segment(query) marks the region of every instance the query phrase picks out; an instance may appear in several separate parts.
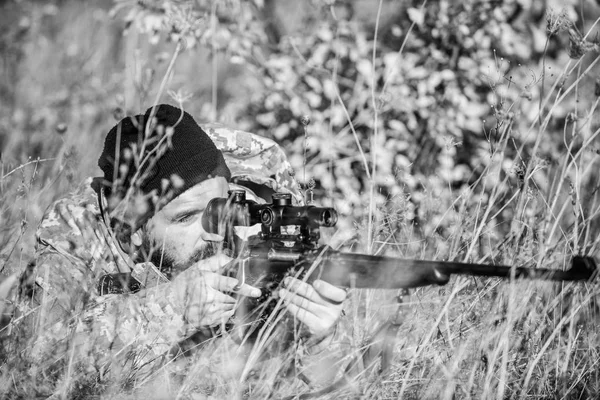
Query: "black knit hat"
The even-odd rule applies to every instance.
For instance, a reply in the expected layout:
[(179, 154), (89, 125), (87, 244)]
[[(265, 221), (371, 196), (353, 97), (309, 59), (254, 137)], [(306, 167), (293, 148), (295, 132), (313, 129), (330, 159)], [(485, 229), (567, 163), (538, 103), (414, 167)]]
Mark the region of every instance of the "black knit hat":
[(104, 185), (113, 196), (121, 199), (132, 186), (140, 193), (149, 197), (162, 197), (163, 201), (160, 206), (153, 204), (148, 211), (152, 214), (175, 197), (195, 185), (209, 178), (220, 176), (229, 180), (231, 175), (222, 155), (210, 138), (198, 125), (189, 113), (165, 103), (148, 109), (143, 116), (127, 117), (122, 120), (108, 132), (103, 151), (98, 161), (98, 165), (104, 173)]

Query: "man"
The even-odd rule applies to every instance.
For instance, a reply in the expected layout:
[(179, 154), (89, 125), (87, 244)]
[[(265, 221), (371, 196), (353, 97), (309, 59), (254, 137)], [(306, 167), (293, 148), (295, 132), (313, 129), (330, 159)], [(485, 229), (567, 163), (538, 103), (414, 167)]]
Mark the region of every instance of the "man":
[[(246, 133), (211, 127), (206, 134), (188, 113), (169, 104), (149, 108), (145, 114), (123, 119), (108, 134), (98, 163), (104, 174), (103, 178), (89, 179), (70, 197), (56, 202), (46, 213), (38, 231), (36, 266), (28, 273), (30, 303), (21, 307), (20, 313), (34, 332), (31, 353), (42, 369), (62, 363), (70, 367), (72, 363), (96, 376), (115, 372), (128, 382), (142, 382), (190, 347), (201, 348), (201, 344), (218, 335), (227, 336), (226, 327), (236, 312), (236, 306), (242, 297), (260, 297), (261, 290), (221, 273), (231, 260), (222, 250), (223, 237), (202, 229), (201, 216), (208, 202), (215, 197), (226, 197), (230, 187), (245, 187), (249, 197), (262, 201), (250, 187), (267, 197), (274, 191), (288, 192), (300, 199), (287, 162), (278, 147), (271, 142)], [(332, 334), (341, 314), (346, 292), (323, 281), (316, 281), (311, 285), (289, 276), (280, 292), (286, 312), (299, 324), (299, 335), (306, 354), (319, 354), (332, 343)]]

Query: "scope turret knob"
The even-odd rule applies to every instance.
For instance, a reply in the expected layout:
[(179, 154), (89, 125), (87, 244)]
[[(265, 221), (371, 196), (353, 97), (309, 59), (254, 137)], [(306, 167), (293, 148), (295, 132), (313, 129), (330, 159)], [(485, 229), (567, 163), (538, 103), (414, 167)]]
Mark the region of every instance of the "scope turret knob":
[(291, 194), (287, 193), (276, 193), (272, 195), (273, 203), (274, 206), (287, 206), (292, 204), (292, 199)]

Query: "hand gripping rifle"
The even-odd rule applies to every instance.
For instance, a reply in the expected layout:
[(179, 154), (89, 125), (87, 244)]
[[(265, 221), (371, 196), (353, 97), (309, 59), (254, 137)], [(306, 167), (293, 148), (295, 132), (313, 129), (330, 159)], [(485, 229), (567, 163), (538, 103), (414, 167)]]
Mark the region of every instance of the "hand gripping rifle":
[[(284, 277), (288, 275), (295, 275), (310, 281), (321, 279), (339, 287), (354, 288), (404, 289), (433, 285), (445, 285), (452, 275), (463, 275), (517, 279), (521, 278), (556, 281), (587, 281), (597, 274), (596, 262), (591, 258), (578, 256), (573, 258), (571, 267), (567, 271), (552, 269), (486, 265), (455, 262), (428, 261), (342, 252), (318, 244), (321, 227), (334, 227), (337, 221), (337, 212), (332, 208), (312, 206), (293, 206), (290, 194), (275, 193), (271, 204), (260, 204), (246, 199), (244, 190), (229, 191), (229, 198), (216, 198), (210, 201), (202, 217), (202, 224), (206, 231), (224, 236), (228, 247), (237, 259), (235, 275), (241, 284), (245, 282), (260, 288), (263, 295), (258, 299), (248, 300), (247, 310), (253, 317), (265, 320), (276, 302), (276, 290)], [(260, 223), (260, 233), (244, 242), (235, 235), (235, 227), (256, 225)]]

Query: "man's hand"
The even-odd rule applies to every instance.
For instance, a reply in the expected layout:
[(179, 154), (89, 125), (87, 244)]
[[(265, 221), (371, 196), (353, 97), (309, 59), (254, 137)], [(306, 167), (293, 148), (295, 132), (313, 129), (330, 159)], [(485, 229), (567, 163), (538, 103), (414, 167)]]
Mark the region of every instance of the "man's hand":
[(290, 313), (298, 318), (307, 328), (313, 339), (317, 341), (326, 337), (332, 333), (335, 326), (340, 317), (343, 306), (343, 302), (346, 298), (346, 291), (321, 280), (314, 281), (312, 285), (292, 277), (288, 277), (284, 279), (284, 288), (280, 290), (280, 295), (283, 299), (287, 309)]
[(229, 263), (232, 259), (224, 255), (216, 255), (200, 261), (177, 276), (172, 282), (175, 293), (175, 305), (177, 309), (182, 310), (182, 314), (187, 323), (198, 329), (213, 327), (223, 324), (233, 316), (236, 300), (228, 294), (234, 291), (240, 295), (252, 297), (259, 297), (261, 293), (260, 289), (244, 284), (239, 289), (235, 286), (239, 283), (237, 279), (221, 275), (218, 271), (225, 265)]

